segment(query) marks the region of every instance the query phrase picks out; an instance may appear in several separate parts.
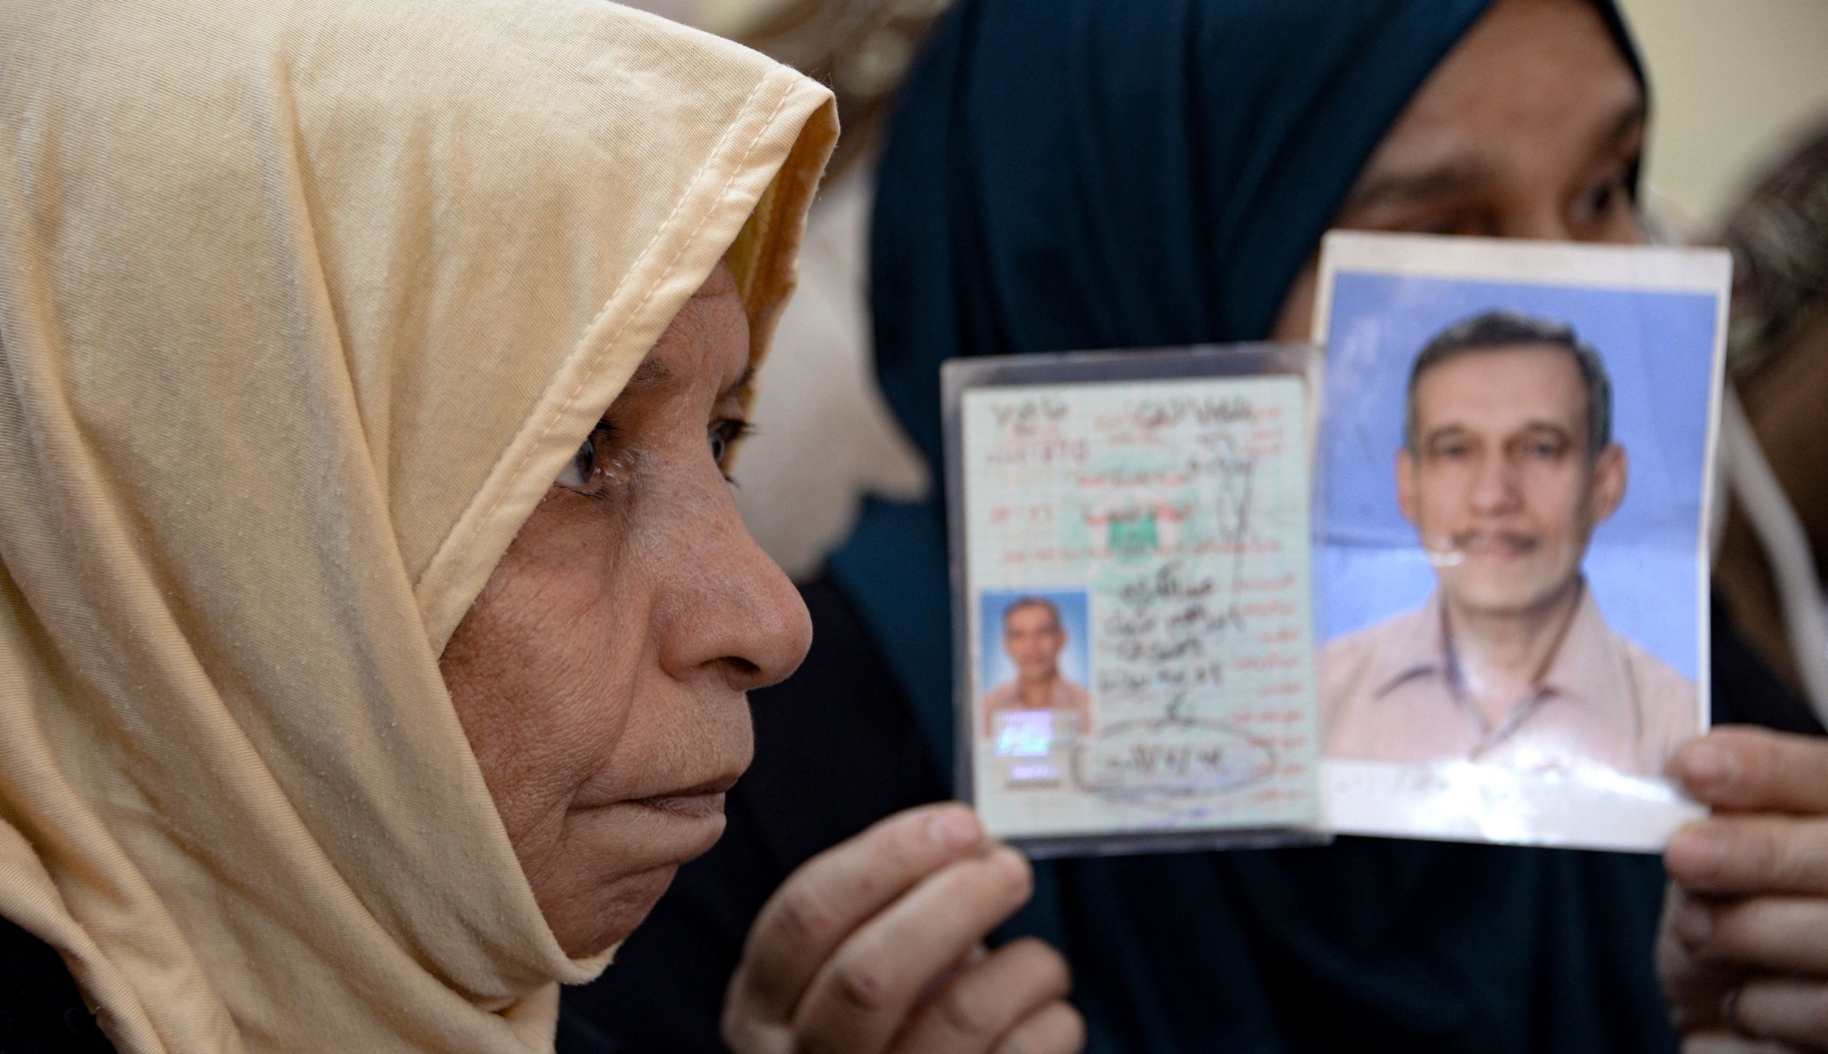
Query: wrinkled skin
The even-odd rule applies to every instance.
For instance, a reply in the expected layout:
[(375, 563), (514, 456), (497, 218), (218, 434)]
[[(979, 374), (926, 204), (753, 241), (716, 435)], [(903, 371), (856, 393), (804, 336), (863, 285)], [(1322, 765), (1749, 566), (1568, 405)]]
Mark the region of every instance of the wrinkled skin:
[[(646, 916), (680, 865), (709, 849), (723, 831), (723, 795), (749, 763), (753, 747), (745, 693), (791, 674), (810, 644), (810, 622), (796, 589), (751, 540), (737, 515), (722, 469), (728, 442), (740, 433), (749, 359), (748, 327), (732, 274), (721, 264), (674, 321), (527, 521), (450, 642), (440, 663), (455, 706), (535, 898), (561, 946), (572, 956), (590, 956), (622, 940)], [(939, 805), (900, 817), (804, 866), (754, 928), (732, 1006), (732, 1041), (740, 1051), (876, 1051), (884, 1049), (966, 1052), (1004, 1047), (1046, 1054), (1070, 1054), (1084, 1042), (1079, 1016), (1063, 1001), (1069, 978), (1061, 955), (1039, 942), (1021, 940), (989, 954), (982, 938), (1028, 899), (1033, 881), (1026, 860), (989, 842), (969, 809)]]
[(535, 897), (564, 950), (575, 956), (592, 955), (623, 939), (650, 910), (679, 865), (706, 851), (722, 833), (722, 795), (747, 766), (753, 749), (745, 691), (783, 679), (797, 666), (810, 643), (810, 620), (794, 587), (750, 539), (735, 509), (717, 457), (742, 415), (740, 395), (748, 370), (748, 324), (731, 273), (722, 265), (670, 325), (597, 429), (527, 520), (446, 648), (440, 664), (454, 704)]

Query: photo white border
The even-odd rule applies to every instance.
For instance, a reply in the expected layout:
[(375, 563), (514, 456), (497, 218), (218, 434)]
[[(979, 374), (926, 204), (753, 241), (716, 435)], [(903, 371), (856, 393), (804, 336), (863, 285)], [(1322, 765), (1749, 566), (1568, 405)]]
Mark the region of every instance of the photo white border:
[[(1564, 775), (1521, 774), (1463, 761), (1419, 765), (1320, 757), (1322, 825), (1336, 833), (1659, 852), (1676, 829), (1706, 813), (1666, 780), (1628, 777), (1601, 770)], [(1716, 497), (1715, 477), (1724, 383), (1724, 351), (1731, 287), (1731, 257), (1725, 250), (1556, 243), (1470, 237), (1331, 231), (1323, 237), (1311, 341), (1325, 349), (1337, 275), (1343, 272), (1560, 287), (1713, 295), (1716, 306), (1696, 545), (1696, 676), (1700, 730), (1708, 729), (1711, 679), (1709, 604), (1710, 530)]]

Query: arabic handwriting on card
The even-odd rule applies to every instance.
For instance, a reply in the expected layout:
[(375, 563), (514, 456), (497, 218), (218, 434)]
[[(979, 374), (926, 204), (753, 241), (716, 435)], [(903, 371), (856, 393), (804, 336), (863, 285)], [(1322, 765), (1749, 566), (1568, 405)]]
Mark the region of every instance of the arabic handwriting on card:
[(1073, 746), (1070, 787), (1081, 795), (1210, 821), (1216, 801), (1242, 824), (1312, 800), (1313, 744), (1304, 388), (1295, 377), (1271, 376), (985, 389), (966, 394), (967, 520), (973, 590), (1080, 586), (1090, 593), (1093, 731)]

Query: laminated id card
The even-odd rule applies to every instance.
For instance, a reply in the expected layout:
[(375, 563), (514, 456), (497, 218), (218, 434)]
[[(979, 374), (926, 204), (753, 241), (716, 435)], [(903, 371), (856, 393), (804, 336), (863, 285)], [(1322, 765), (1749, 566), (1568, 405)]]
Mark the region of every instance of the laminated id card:
[(1106, 853), (1319, 840), (1310, 516), (1318, 352), (1303, 343), (1158, 351), (1001, 357), (949, 361), (943, 369), (954, 614), (958, 793), (975, 805), (987, 830), (1035, 855)]

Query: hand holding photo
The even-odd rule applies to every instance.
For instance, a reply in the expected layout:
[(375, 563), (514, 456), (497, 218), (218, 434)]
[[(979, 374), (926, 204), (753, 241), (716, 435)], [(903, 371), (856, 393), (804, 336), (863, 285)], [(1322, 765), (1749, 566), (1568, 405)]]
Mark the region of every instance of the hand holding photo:
[(1325, 613), (1318, 667), (1328, 825), (1339, 831), (1655, 850), (1692, 810), (1661, 776), (1676, 747), (1705, 729), (1706, 612), (1704, 522), (1719, 381), (1727, 271), (1722, 253), (1655, 249), (1551, 246), (1460, 239), (1332, 234), (1326, 243), (1318, 324), (1328, 339), (1327, 411), (1322, 429), (1321, 573)]

